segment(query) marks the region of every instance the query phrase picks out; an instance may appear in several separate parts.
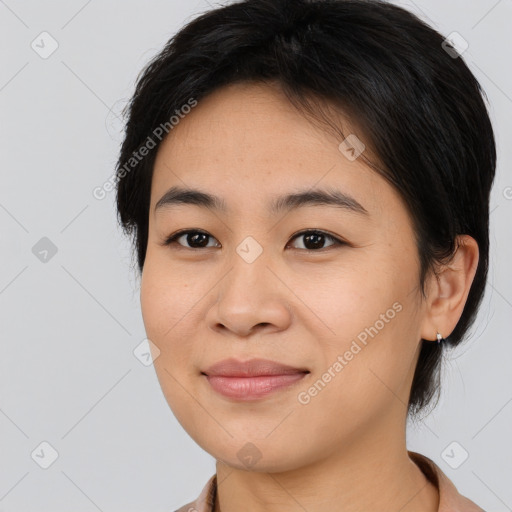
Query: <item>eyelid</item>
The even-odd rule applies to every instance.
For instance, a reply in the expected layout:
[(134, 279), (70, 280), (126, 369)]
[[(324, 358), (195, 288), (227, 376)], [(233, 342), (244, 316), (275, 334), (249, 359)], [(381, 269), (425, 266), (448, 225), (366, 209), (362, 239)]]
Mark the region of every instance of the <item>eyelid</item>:
[[(318, 228), (306, 228), (296, 232), (290, 236), (290, 242), (288, 242), (286, 247), (288, 247), (289, 243), (300, 236), (303, 236), (312, 233), (324, 235), (326, 238), (330, 238), (334, 243), (321, 249), (295, 249), (304, 252), (321, 252), (332, 247), (346, 245), (350, 245), (348, 242), (337, 236), (325, 230)], [(198, 228), (186, 228), (178, 231), (168, 236), (161, 245), (168, 246), (174, 243), (176, 243), (177, 239), (183, 235), (191, 233), (198, 233), (206, 235), (211, 238), (216, 239), (214, 236), (203, 230)], [(181, 249), (188, 249), (192, 251), (196, 251), (204, 249), (210, 249), (213, 247), (192, 248), (177, 244)]]

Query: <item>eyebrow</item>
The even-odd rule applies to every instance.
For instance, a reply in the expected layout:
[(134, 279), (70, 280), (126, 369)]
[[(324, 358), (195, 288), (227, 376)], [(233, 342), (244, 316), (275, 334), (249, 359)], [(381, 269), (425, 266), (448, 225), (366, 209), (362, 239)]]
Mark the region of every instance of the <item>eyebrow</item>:
[[(356, 213), (365, 215), (369, 215), (368, 211), (353, 197), (336, 189), (313, 189), (298, 192), (278, 197), (271, 202), (268, 207), (271, 214), (277, 214), (283, 211), (288, 211), (302, 207), (309, 206), (332, 206)], [(218, 211), (224, 213), (228, 213), (229, 209), (225, 201), (219, 197), (196, 189), (173, 186), (159, 199), (155, 206), (155, 214), (158, 210), (168, 207), (181, 204), (193, 205), (212, 210)]]

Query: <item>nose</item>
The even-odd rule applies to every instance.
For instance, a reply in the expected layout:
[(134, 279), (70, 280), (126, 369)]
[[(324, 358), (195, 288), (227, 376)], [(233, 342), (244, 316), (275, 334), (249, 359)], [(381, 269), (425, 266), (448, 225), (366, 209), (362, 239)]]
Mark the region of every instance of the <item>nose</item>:
[(238, 337), (247, 337), (255, 333), (272, 332), (277, 332), (288, 328), (293, 317), (290, 304), (287, 300), (291, 293), (283, 283), (264, 252), (253, 262), (249, 263), (237, 255), (233, 258), (231, 269), (220, 282), (216, 288), (217, 300), (208, 311), (206, 320), (208, 325), (211, 329), (224, 334), (230, 333)]

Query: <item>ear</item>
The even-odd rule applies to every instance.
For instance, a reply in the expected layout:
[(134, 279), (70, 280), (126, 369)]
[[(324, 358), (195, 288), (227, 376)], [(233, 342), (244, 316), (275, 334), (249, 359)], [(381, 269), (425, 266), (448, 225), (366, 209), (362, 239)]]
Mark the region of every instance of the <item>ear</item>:
[(479, 257), (478, 243), (468, 235), (458, 235), (457, 240), (457, 249), (449, 263), (442, 265), (437, 269), (436, 274), (429, 277), (426, 309), (421, 330), (421, 338), (428, 340), (436, 340), (437, 331), (445, 338), (451, 334), (462, 314), (477, 268)]

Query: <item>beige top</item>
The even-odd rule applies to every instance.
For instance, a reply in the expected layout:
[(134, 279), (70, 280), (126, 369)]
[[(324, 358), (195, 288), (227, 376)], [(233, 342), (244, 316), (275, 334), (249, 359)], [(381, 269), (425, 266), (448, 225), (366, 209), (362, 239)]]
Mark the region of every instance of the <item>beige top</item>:
[[(438, 488), (439, 496), (439, 505), (438, 512), (486, 512), (478, 506), (472, 501), (460, 494), (452, 482), (442, 471), (436, 463), (429, 458), (416, 452), (408, 451), (409, 457), (415, 462), (425, 475), (429, 481), (433, 483)], [(197, 499), (183, 506), (174, 512), (213, 512), (217, 488), (216, 473), (207, 482)]]

